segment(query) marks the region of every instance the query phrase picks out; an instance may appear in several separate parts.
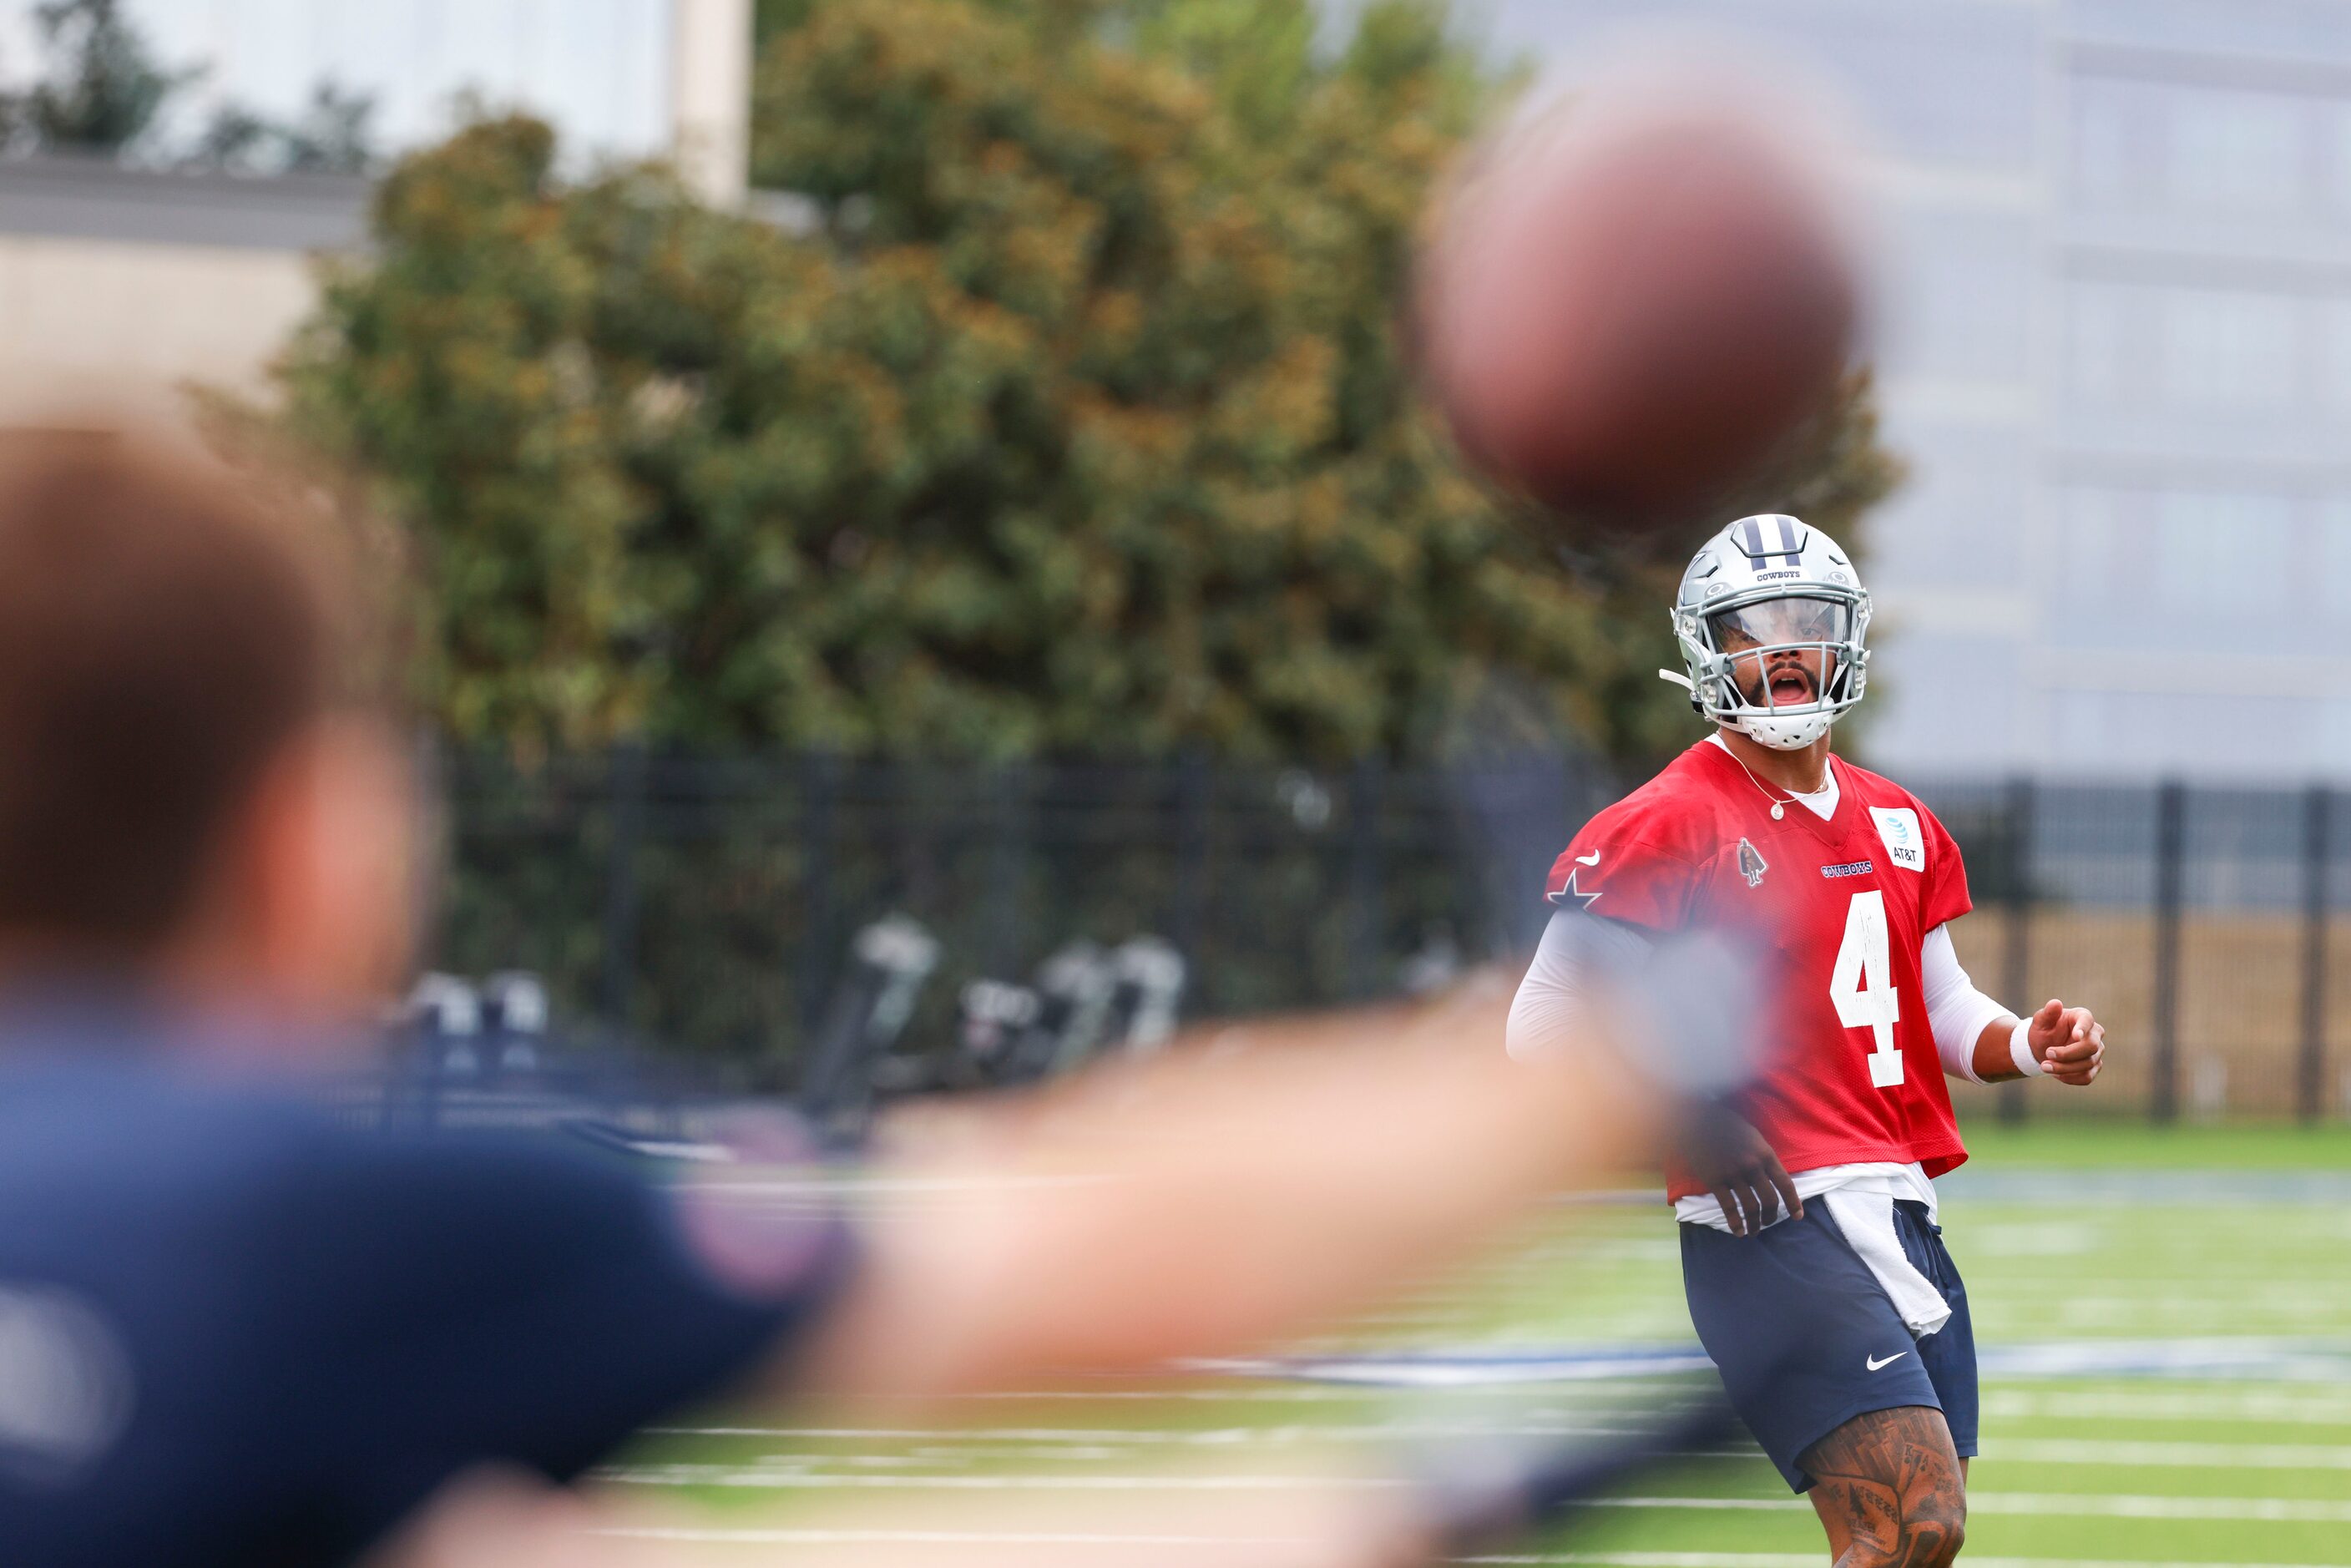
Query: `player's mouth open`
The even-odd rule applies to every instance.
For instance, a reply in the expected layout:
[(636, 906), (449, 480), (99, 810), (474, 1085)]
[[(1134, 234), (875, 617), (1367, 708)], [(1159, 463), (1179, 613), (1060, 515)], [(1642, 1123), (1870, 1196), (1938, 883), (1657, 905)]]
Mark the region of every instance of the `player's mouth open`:
[(1790, 706), (1809, 703), (1814, 699), (1813, 685), (1808, 672), (1792, 667), (1776, 670), (1771, 675), (1769, 692), (1771, 706)]

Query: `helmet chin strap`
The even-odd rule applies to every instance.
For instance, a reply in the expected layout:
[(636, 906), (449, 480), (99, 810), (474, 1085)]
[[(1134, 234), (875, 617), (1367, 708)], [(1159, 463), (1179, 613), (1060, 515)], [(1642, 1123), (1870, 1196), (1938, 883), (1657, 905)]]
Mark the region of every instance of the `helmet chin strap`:
[(1835, 716), (1828, 713), (1813, 713), (1792, 718), (1778, 718), (1759, 715), (1742, 715), (1736, 721), (1736, 727), (1751, 739), (1770, 748), (1792, 751), (1806, 747), (1828, 733)]
[[(1809, 746), (1827, 733), (1836, 716), (1831, 713), (1813, 713), (1792, 718), (1776, 718), (1762, 715), (1744, 714), (1731, 721), (1733, 727), (1761, 745), (1778, 750), (1798, 750)], [(1686, 674), (1661, 668), (1656, 672), (1660, 678), (1691, 693), (1696, 706), (1697, 685)]]

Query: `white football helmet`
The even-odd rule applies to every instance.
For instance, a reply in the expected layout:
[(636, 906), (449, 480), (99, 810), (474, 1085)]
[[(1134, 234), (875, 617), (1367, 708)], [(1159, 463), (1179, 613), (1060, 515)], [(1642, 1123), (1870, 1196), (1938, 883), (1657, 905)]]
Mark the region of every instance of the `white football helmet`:
[[(1659, 672), (1663, 677), (1689, 688), (1693, 706), (1706, 719), (1738, 729), (1766, 747), (1792, 750), (1809, 746), (1862, 697), (1865, 685), (1870, 600), (1850, 559), (1826, 534), (1787, 515), (1764, 514), (1734, 521), (1698, 550), (1681, 580), (1671, 618), (1687, 673)], [(1817, 685), (1802, 654), (1820, 654)]]

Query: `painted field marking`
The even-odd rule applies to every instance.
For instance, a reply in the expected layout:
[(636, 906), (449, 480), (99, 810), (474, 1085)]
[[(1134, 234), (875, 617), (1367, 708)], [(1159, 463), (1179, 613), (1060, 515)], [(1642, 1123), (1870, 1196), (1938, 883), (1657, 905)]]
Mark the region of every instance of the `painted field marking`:
[(1998, 1439), (1988, 1445), (1983, 1459), (2070, 1465), (2183, 1467), (2210, 1469), (2351, 1469), (2351, 1445), (2237, 1444), (2223, 1442), (2175, 1442), (2100, 1439), (2087, 1443), (2063, 1439)]
[[(2351, 1172), (2154, 1171), (2119, 1173), (2064, 1172), (2067, 1202), (2088, 1207), (2141, 1211), (2154, 1201), (2192, 1211), (2296, 1204), (2333, 1207), (2351, 1201)], [(850, 1170), (815, 1171), (737, 1166), (730, 1176), (705, 1176), (689, 1184), (751, 1196), (836, 1200), (846, 1196), (922, 1196), (1081, 1184), (1103, 1179), (1089, 1173), (1054, 1176), (971, 1176), (914, 1177)], [(2051, 1177), (2042, 1171), (1977, 1171), (1971, 1168), (1945, 1179), (1941, 1191), (1962, 1207), (2037, 1207), (2044, 1200)], [(1558, 1205), (1665, 1210), (1661, 1187), (1633, 1187), (1562, 1192), (1552, 1200)]]
[[(2082, 1517), (2275, 1522), (2351, 1522), (2351, 1503), (2294, 1500), (1971, 1492), (1968, 1500), (1969, 1512), (2037, 1517)], [(1812, 1512), (1810, 1502), (1801, 1499), (1654, 1497), (1596, 1500), (1595, 1506), (1632, 1509)]]
[(1299, 1542), (1292, 1535), (1110, 1535), (1075, 1531), (761, 1531), (758, 1528), (687, 1528), (684, 1526), (613, 1526), (587, 1532), (628, 1540), (660, 1540), (758, 1547), (1289, 1547)]
[(2058, 1303), (2062, 1317), (2100, 1323), (2137, 1322), (2152, 1319), (2201, 1318), (2252, 1310), (2288, 1315), (2320, 1314), (2339, 1318), (2345, 1304), (2338, 1290), (2316, 1287), (2279, 1289), (2253, 1284), (2193, 1290), (2166, 1280), (2165, 1288), (2178, 1292), (2157, 1301), (2136, 1295), (2076, 1295)]
[(1710, 1372), (1713, 1364), (1700, 1347), (1694, 1345), (1569, 1347), (1554, 1351), (1410, 1350), (1331, 1355), (1207, 1359), (1179, 1363), (1184, 1372), (1253, 1379), (1302, 1378), (1329, 1384), (1423, 1388), (1475, 1387), (1543, 1382), (1621, 1381), (1633, 1378)]
[[(1820, 1568), (1819, 1553), (1624, 1552), (1489, 1554), (1448, 1560), (1462, 1564), (1613, 1564), (1622, 1568)], [(2162, 1562), (2141, 1560), (2108, 1560), (1971, 1555), (1964, 1559), (1975, 1568), (2314, 1568), (2310, 1564), (2283, 1564), (2228, 1562)]]
[(2351, 1427), (2351, 1403), (2337, 1396), (2243, 1389), (2217, 1385), (2210, 1387), (2060, 1392), (1993, 1389), (1982, 1396), (1982, 1413), (1989, 1417), (2024, 1419), (2068, 1418), (2200, 1421), (2227, 1420), (2262, 1423)]
[(1259, 1475), (1186, 1476), (1042, 1476), (1024, 1475), (949, 1476), (849, 1475), (812, 1473), (804, 1469), (737, 1467), (680, 1463), (608, 1468), (593, 1472), (591, 1479), (608, 1483), (664, 1487), (707, 1487), (770, 1490), (930, 1490), (998, 1491), (1245, 1491), (1342, 1488), (1349, 1490), (1394, 1490), (1416, 1484), (1403, 1478)]
[[(1705, 1373), (1713, 1365), (1699, 1345), (1690, 1344), (1579, 1345), (1521, 1349), (1416, 1348), (1330, 1354), (1196, 1360), (1177, 1364), (1183, 1371), (1245, 1378), (1290, 1379), (1386, 1387), (1442, 1388), (1608, 1380)], [(2263, 1379), (2308, 1382), (2351, 1382), (2351, 1343), (2338, 1338), (2209, 1335), (2082, 1339), (1987, 1346), (1981, 1356), (1985, 1378), (2093, 1378), (2099, 1377)]]
[(1362, 1403), (1367, 1396), (1364, 1390), (1341, 1385), (1303, 1385), (1237, 1387), (1230, 1385), (1210, 1388), (1188, 1387), (1073, 1389), (1053, 1390), (1002, 1390), (950, 1396), (951, 1399), (967, 1404), (1018, 1401), (1058, 1403), (1190, 1401), (1225, 1403), (1289, 1403), (1306, 1404)]
[[(2069, 1170), (2061, 1174), (2067, 1203), (2096, 1207), (2143, 1208), (2160, 1203), (2165, 1207), (2208, 1210), (2250, 1206), (2270, 1207), (2289, 1204), (2334, 1205), (2351, 1199), (2351, 1174), (2336, 1171), (2170, 1169)], [(2053, 1172), (2016, 1167), (1980, 1169), (1972, 1166), (1940, 1180), (1938, 1188), (1946, 1199), (1962, 1207), (2036, 1205), (2044, 1200)]]
[[(1293, 1544), (1298, 1537), (1280, 1536), (982, 1531), (632, 1526), (597, 1529), (589, 1533), (605, 1537), (683, 1542), (770, 1545), (860, 1544), (1030, 1545), (1194, 1547)], [(1819, 1568), (1819, 1553), (1622, 1552), (1510, 1554), (1491, 1553), (1447, 1560), (1457, 1563), (1484, 1565), (1614, 1565), (1618, 1568)], [(2309, 1564), (1971, 1556), (1975, 1568), (2314, 1568)]]
[(917, 1441), (950, 1445), (959, 1442), (1055, 1445), (1212, 1448), (1322, 1441), (1372, 1441), (1446, 1438), (1616, 1437), (1641, 1435), (1643, 1428), (1629, 1426), (1397, 1421), (1357, 1425), (1240, 1427), (1181, 1430), (1117, 1427), (1024, 1427), (900, 1428), (746, 1427), (679, 1427), (645, 1428), (652, 1435), (809, 1441)]
[(2141, 1496), (2094, 1496), (1989, 1492), (1969, 1496), (1970, 1511), (1993, 1514), (2279, 1522), (2351, 1523), (2351, 1502), (2300, 1500)]
[[(987, 1427), (955, 1429), (753, 1427), (655, 1427), (654, 1435), (810, 1442), (924, 1442), (943, 1455), (961, 1446), (987, 1444), (1084, 1450), (1081, 1457), (1104, 1457), (1121, 1448), (1278, 1447), (1325, 1443), (1367, 1443), (1446, 1439), (1541, 1439), (1630, 1436), (1637, 1427), (1564, 1424), (1398, 1421), (1364, 1425), (1237, 1427), (1176, 1431), (1116, 1427)], [(1982, 1457), (1988, 1460), (2083, 1465), (2277, 1469), (2351, 1469), (2351, 1446), (2098, 1439), (2093, 1446), (2064, 1439), (2001, 1438), (1992, 1441)], [(1734, 1447), (1692, 1458), (1752, 1458), (1752, 1447)]]
[[(1419, 1484), (1401, 1477), (1240, 1475), (1100, 1476), (935, 1476), (818, 1474), (800, 1469), (668, 1464), (616, 1468), (597, 1472), (596, 1479), (614, 1484), (777, 1490), (1183, 1492), (1187, 1491), (1259, 1491), (1311, 1488), (1390, 1490)], [(2351, 1502), (2298, 1500), (1987, 1492), (1971, 1492), (1968, 1502), (1972, 1512), (2031, 1516), (2351, 1523)], [(1809, 1501), (1794, 1497), (1633, 1497), (1597, 1500), (1597, 1506), (1637, 1510), (1812, 1512)]]

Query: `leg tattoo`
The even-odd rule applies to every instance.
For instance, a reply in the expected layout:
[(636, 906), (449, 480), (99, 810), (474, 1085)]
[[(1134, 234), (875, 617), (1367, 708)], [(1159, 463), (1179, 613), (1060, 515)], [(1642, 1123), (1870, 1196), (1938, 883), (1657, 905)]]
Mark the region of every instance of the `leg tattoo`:
[(1949, 1568), (1964, 1540), (1965, 1503), (1963, 1471), (1941, 1412), (1930, 1407), (1905, 1406), (1858, 1416), (1805, 1452), (1799, 1463), (1817, 1482), (1810, 1496), (1828, 1531), (1835, 1568)]

